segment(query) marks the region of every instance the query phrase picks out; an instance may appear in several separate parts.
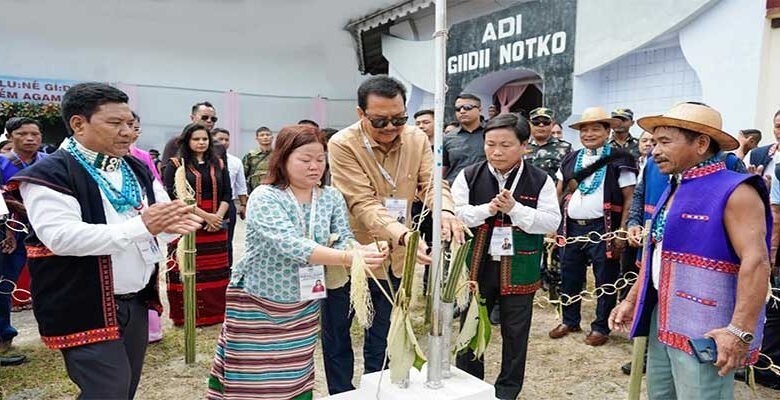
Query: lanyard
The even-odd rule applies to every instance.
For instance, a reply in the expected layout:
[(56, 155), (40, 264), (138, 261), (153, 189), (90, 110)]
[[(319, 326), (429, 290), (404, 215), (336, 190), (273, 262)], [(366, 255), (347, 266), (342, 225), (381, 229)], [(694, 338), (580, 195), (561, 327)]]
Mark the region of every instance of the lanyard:
[[(521, 176), (520, 166), (518, 166), (516, 175), (510, 188), (510, 194), (514, 199), (514, 193), (519, 182), (520, 174)], [(504, 188), (502, 187), (499, 181), (498, 176), (496, 178), (498, 190), (499, 195)], [(503, 213), (499, 211), (499, 214), (502, 214), (501, 219), (502, 225), (504, 221)], [(494, 171), (498, 174), (495, 174), (494, 175), (500, 175), (500, 171), (496, 170)], [(518, 164), (521, 165), (523, 164)], [(510, 173), (511, 175), (511, 170)]]
[[(519, 180), (521, 173), (519, 165), (517, 168), (517, 173), (512, 184), (510, 188), (510, 193), (513, 197), (517, 186), (519, 182)], [(500, 195), (500, 192), (504, 189), (499, 182), (498, 176), (496, 176), (496, 179), (498, 187), (498, 192)], [(497, 170), (495, 170), (497, 174), (497, 175), (501, 173)]]
[[(379, 162), (372, 148), (369, 140), (365, 133), (361, 123), (360, 130), (363, 141), (364, 146), (368, 152), (374, 160), (380, 172), (384, 178), (393, 189), (393, 194), (397, 189), (397, 184), (395, 180), (383, 166)], [(398, 176), (400, 172), (401, 158), (400, 160), (401, 155), (399, 153), (399, 158), (398, 163), (396, 169), (396, 176)]]
[(296, 207), (297, 219), (299, 222), (303, 231), (304, 235), (307, 239), (313, 239), (314, 226), (316, 211), (317, 195), (317, 191), (316, 186), (312, 188), (311, 208), (310, 212), (309, 227), (307, 232), (305, 221), (305, 216), (301, 205), (298, 201), (291, 189), (288, 187), (286, 191), (293, 201)]

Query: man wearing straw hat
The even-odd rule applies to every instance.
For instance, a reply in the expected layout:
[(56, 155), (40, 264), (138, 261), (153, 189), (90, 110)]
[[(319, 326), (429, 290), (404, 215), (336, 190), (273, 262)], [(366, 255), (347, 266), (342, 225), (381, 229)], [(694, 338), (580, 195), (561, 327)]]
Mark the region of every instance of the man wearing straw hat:
[[(624, 227), (636, 179), (636, 167), (634, 158), (628, 152), (613, 148), (607, 142), (610, 130), (620, 122), (600, 108), (587, 108), (583, 113), (580, 121), (569, 127), (580, 131), (580, 139), (584, 148), (568, 154), (562, 162), (558, 177), (558, 188), (563, 194), (564, 222), (562, 226), (562, 236), (584, 236), (595, 237), (594, 233), (601, 235)], [(598, 241), (568, 244), (563, 249), (561, 257), (561, 292), (570, 297), (578, 295), (585, 285), (588, 263), (593, 265), (596, 286), (613, 283), (618, 279), (620, 255), (626, 240)], [(607, 343), (610, 330), (606, 319), (617, 301), (614, 293), (600, 296), (597, 303), (596, 318), (591, 324), (591, 331), (585, 339), (585, 343), (592, 346), (599, 346)], [(551, 338), (559, 339), (571, 332), (580, 332), (580, 300), (564, 307), (562, 323), (548, 333)]]
[[(648, 361), (647, 374), (649, 399), (733, 398), (734, 384), (733, 369), (743, 365), (755, 363), (758, 358), (764, 317), (763, 309), (768, 289), (769, 263), (768, 246), (771, 223), (767, 190), (760, 176), (730, 172), (717, 152), (737, 149), (737, 140), (721, 130), (721, 115), (715, 110), (700, 103), (681, 103), (663, 115), (643, 118), (638, 121), (640, 126), (653, 134), (657, 144), (652, 153), (661, 173), (671, 175), (670, 184), (657, 203), (642, 271), (638, 283), (609, 317), (612, 329), (631, 330), (631, 337), (648, 335)], [(701, 363), (694, 357), (689, 340), (712, 338), (717, 346), (717, 360), (713, 363)]]

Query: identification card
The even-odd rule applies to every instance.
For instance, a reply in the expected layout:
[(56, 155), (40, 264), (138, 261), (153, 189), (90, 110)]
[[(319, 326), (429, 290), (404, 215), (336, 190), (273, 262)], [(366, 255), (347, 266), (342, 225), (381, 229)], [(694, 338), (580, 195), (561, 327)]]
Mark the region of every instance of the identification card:
[(299, 273), (299, 278), (300, 300), (303, 301), (322, 299), (327, 298), (327, 291), (325, 285), (325, 271), (323, 265), (306, 265), (298, 269)]
[(385, 201), (385, 205), (390, 215), (394, 217), (398, 222), (406, 225), (407, 220), (408, 202), (406, 199), (386, 198)]
[(513, 256), (513, 244), (512, 227), (496, 227), (494, 229), (490, 244), (490, 254), (494, 256)]
[(145, 263), (150, 265), (155, 264), (159, 262), (163, 262), (167, 259), (161, 251), (156, 240), (157, 239), (152, 238), (144, 242), (135, 242), (143, 258)]

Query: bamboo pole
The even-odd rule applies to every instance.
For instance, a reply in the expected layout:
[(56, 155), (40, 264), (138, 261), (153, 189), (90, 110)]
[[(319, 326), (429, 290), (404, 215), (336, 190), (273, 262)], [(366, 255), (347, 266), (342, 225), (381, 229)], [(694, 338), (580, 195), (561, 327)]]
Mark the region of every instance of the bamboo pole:
[[(440, 296), (441, 290), (441, 260), (442, 250), (441, 225), (442, 203), (442, 157), (445, 91), (445, 70), (447, 31), (446, 15), (447, 5), (447, 0), (435, 0), (435, 31), (434, 35), (435, 57), (434, 129), (433, 174), (433, 202), (432, 261), (431, 265), (433, 269), (429, 283), (432, 288), (433, 303), (432, 308), (432, 319), (428, 353), (428, 359), (441, 360), (440, 356), (433, 355), (444, 351), (440, 338), (441, 332), (440, 322), (441, 302)], [(433, 388), (441, 388), (441, 362), (428, 364), (426, 386)]]
[[(633, 343), (631, 371), (628, 398), (630, 400), (639, 400), (641, 390), (645, 359), (645, 355), (647, 347), (647, 337), (635, 337)], [(650, 230), (652, 225), (651, 221), (646, 221), (644, 228), (646, 233), (643, 243), (641, 264), (644, 268), (648, 268), (647, 251), (651, 237)]]
[[(181, 236), (177, 245), (177, 261), (183, 289), (184, 324), (185, 346), (185, 364), (194, 364), (196, 356), (195, 347), (196, 292), (195, 288), (196, 280), (196, 258), (195, 232)], [(181, 160), (175, 174), (174, 187), (177, 198), (183, 201), (188, 205), (195, 205), (196, 203), (194, 191), (187, 181), (184, 166), (184, 160)]]

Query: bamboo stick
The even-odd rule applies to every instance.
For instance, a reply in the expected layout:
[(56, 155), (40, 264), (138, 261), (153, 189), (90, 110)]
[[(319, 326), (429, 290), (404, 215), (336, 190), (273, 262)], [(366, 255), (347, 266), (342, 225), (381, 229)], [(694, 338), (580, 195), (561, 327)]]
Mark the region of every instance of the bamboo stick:
[[(196, 312), (196, 292), (195, 288), (196, 282), (196, 255), (195, 232), (184, 235), (177, 245), (177, 259), (183, 290), (184, 323), (185, 345), (185, 364), (193, 364), (196, 358), (195, 345), (196, 332), (195, 328)], [(188, 205), (195, 205), (196, 203), (194, 191), (187, 181), (184, 166), (184, 162), (182, 159), (175, 173), (174, 186), (177, 198), (183, 201)]]
[[(645, 355), (647, 347), (647, 337), (635, 337), (633, 343), (631, 371), (628, 398), (630, 400), (639, 400), (640, 396), (645, 359)], [(650, 240), (650, 230), (653, 222), (647, 220), (643, 231), (647, 233), (643, 241), (641, 265), (645, 268), (648, 268), (646, 255)]]

